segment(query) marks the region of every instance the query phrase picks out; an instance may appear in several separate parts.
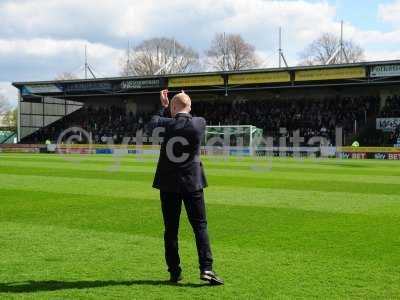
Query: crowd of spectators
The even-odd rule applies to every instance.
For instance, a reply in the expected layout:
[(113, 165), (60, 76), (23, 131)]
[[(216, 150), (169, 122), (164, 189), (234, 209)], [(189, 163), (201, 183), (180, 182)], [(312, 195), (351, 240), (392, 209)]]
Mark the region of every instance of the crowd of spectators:
[(117, 144), (121, 143), (124, 137), (131, 137), (136, 136), (137, 130), (143, 130), (145, 123), (148, 121), (150, 114), (133, 114), (132, 112), (126, 113), (125, 109), (121, 107), (112, 106), (108, 108), (98, 108), (88, 107), (81, 112), (86, 116), (82, 119), (81, 117), (77, 117), (77, 121), (81, 120), (80, 126), (92, 134), (92, 138), (95, 143), (107, 143), (108, 138), (112, 138), (112, 141)]
[[(84, 106), (83, 108), (44, 128), (27, 138), (32, 142), (36, 143), (44, 141), (48, 139), (53, 142), (57, 142), (59, 136), (68, 128), (77, 127), (84, 129), (90, 136), (92, 142), (98, 144), (106, 144), (111, 142), (115, 144), (121, 144), (124, 137), (132, 137), (136, 136), (136, 132), (140, 130), (144, 131), (144, 127), (151, 117), (152, 113), (144, 113), (134, 114), (131, 112), (126, 113), (125, 108), (117, 106), (103, 107)], [(82, 142), (87, 142), (88, 138), (81, 132), (82, 138)], [(65, 138), (76, 133), (72, 130)]]
[(391, 118), (400, 118), (400, 96), (398, 95), (394, 95), (386, 98), (386, 100), (385, 104), (380, 113), (380, 117)]
[(375, 97), (342, 98), (338, 97), (329, 99), (278, 99), (262, 101), (252, 101), (228, 103), (222, 104), (217, 102), (213, 103), (193, 103), (193, 110), (194, 114), (205, 116), (209, 125), (253, 125), (263, 129), (265, 135), (275, 137), (280, 136), (280, 128), (285, 128), (290, 133), (296, 130), (300, 130), (300, 134), (304, 137), (306, 142), (311, 137), (318, 136), (322, 136), (327, 138), (333, 142), (335, 138), (335, 128), (340, 127), (346, 132), (353, 132), (356, 128), (365, 124), (368, 118), (375, 115), (377, 111), (379, 103), (379, 99)]
[[(280, 137), (280, 128), (286, 128), (288, 135), (299, 129), (306, 142), (312, 136), (325, 136), (333, 143), (335, 139), (335, 127), (341, 127), (345, 133), (353, 133), (355, 129), (359, 130), (368, 120), (376, 117), (379, 110), (379, 98), (373, 97), (336, 97), (327, 99), (268, 99), (255, 101), (197, 102), (192, 102), (192, 114), (198, 116), (204, 116), (207, 120), (208, 125), (254, 125), (263, 130), (265, 136)], [(81, 109), (39, 131), (27, 139), (31, 142), (42, 142), (49, 139), (55, 143), (62, 131), (73, 126), (78, 126), (90, 133), (93, 142), (99, 144), (111, 142), (118, 144), (122, 143), (124, 137), (135, 137), (138, 130), (146, 132), (145, 128), (153, 113), (144, 113), (134, 114), (126, 111), (124, 107), (113, 106), (109, 107), (96, 107), (86, 106)], [(393, 97), (386, 105), (398, 104), (399, 97)]]
[[(400, 118), (400, 96), (398, 95), (387, 96), (385, 103), (379, 114), (379, 117), (384, 118)], [(392, 145), (395, 144), (399, 145), (400, 143), (400, 125), (398, 125), (396, 129), (395, 127), (390, 133), (389, 131), (388, 144)]]

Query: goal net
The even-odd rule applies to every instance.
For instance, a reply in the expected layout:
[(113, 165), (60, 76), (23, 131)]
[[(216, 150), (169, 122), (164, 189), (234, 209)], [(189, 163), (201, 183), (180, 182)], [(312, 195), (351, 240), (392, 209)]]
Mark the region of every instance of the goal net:
[(242, 155), (253, 155), (254, 149), (253, 145), (255, 141), (262, 137), (263, 130), (252, 125), (224, 125), (222, 126), (206, 126), (204, 145), (207, 153), (217, 154)]

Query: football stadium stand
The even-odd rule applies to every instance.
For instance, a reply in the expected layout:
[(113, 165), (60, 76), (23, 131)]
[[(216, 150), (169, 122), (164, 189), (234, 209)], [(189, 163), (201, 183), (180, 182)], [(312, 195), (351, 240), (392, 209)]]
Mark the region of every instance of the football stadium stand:
[(139, 77), (110, 78), (37, 82), (22, 82), (12, 83), (20, 90), (18, 133), (18, 143), (43, 143), (48, 139), (55, 143), (64, 130), (73, 126), (78, 126), (90, 133), (93, 142), (97, 144), (107, 143), (111, 138), (114, 144), (122, 143), (124, 137), (134, 137), (138, 131), (146, 132), (146, 124), (152, 114), (159, 109), (158, 91), (167, 87), (173, 94), (183, 89), (191, 95), (193, 101), (192, 114), (203, 116), (208, 120), (208, 125), (253, 125), (262, 129), (265, 135), (280, 138), (280, 128), (286, 128), (288, 139), (292, 131), (299, 130), (306, 141), (314, 136), (322, 136), (328, 138), (331, 144), (335, 145), (335, 128), (342, 128), (344, 145), (350, 145), (356, 138), (362, 146), (394, 146), (399, 136), (400, 118), (400, 61), (386, 61), (339, 65), (254, 70), (234, 72), (204, 73)]

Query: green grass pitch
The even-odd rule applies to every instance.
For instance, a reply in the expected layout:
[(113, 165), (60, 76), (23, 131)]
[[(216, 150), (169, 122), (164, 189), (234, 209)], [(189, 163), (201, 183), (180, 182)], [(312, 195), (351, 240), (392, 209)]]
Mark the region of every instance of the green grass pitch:
[(311, 298), (332, 299), (346, 298), (379, 299), (400, 297), (400, 162), (380, 161), (309, 160), (275, 159), (268, 163), (246, 159), (231, 159), (203, 158), (210, 186), (205, 191), (210, 234), (217, 272), (227, 283), (220, 287), (205, 286), (200, 282), (194, 240), (185, 212), (181, 215), (180, 247), (184, 279), (180, 285), (169, 285), (164, 281), (168, 278), (163, 255), (163, 230), (158, 192), (151, 187), (155, 164), (155, 158), (138, 159), (133, 156), (117, 157), (109, 156), (67, 157), (52, 155), (0, 154), (0, 299), (239, 299), (307, 299)]

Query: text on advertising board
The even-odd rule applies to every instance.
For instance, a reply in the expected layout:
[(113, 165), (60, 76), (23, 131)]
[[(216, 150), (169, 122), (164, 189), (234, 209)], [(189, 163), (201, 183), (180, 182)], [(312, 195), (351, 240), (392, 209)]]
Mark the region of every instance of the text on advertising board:
[(58, 85), (54, 84), (37, 84), (33, 85), (24, 85), (21, 89), (22, 94), (25, 95), (33, 94), (38, 93), (58, 93), (62, 92), (62, 88)]
[(80, 82), (78, 83), (74, 83), (66, 85), (65, 88), (66, 91), (108, 91), (112, 89), (112, 85), (111, 82)]
[(364, 67), (350, 67), (348, 68), (334, 68), (324, 69), (304, 70), (296, 71), (295, 76), (295, 81), (302, 81), (323, 80), (346, 79), (357, 78), (362, 78), (366, 77), (366, 71)]
[(370, 76), (372, 77), (376, 77), (395, 76), (400, 76), (400, 64), (395, 64), (391, 65), (380, 65), (372, 67), (370, 72)]
[(124, 90), (133, 89), (154, 88), (158, 88), (161, 86), (161, 82), (160, 79), (139, 79), (135, 80), (126, 80), (121, 82), (120, 87), (120, 88)]
[(224, 79), (219, 75), (209, 75), (207, 76), (193, 76), (179, 77), (169, 78), (168, 83), (168, 87), (186, 87), (197, 86), (218, 85), (223, 85), (224, 83)]
[(259, 73), (235, 74), (229, 75), (228, 79), (228, 83), (231, 84), (247, 84), (266, 83), (289, 82), (290, 80), (290, 76), (289, 72), (266, 72), (264, 73)]
[(381, 130), (388, 132), (393, 131), (400, 127), (400, 118), (377, 118), (376, 121), (376, 129)]

